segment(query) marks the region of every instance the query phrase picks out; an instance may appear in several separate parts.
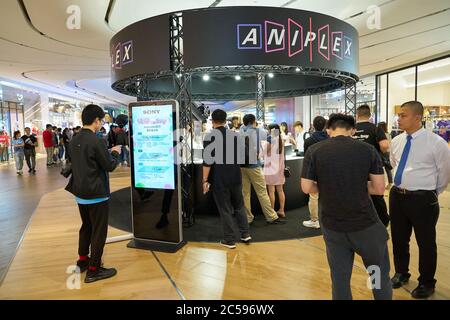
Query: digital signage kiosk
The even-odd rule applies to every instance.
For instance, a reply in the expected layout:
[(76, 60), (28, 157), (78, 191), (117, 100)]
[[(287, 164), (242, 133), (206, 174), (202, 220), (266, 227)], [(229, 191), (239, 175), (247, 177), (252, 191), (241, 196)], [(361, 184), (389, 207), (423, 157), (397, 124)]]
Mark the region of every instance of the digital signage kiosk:
[(181, 218), (181, 207), (180, 174), (179, 165), (177, 159), (177, 144), (179, 140), (179, 135), (177, 130), (179, 113), (177, 101), (172, 100), (167, 101), (133, 103), (129, 105), (129, 119), (131, 166), (131, 172), (132, 184), (131, 189), (133, 240), (127, 245), (130, 247), (169, 252), (174, 252), (184, 245)]

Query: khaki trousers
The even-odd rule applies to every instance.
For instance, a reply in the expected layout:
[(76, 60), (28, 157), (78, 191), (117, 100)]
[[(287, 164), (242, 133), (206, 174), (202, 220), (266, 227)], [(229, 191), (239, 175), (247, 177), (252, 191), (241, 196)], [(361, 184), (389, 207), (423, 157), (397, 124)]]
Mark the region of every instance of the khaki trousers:
[(309, 203), (308, 203), (310, 214), (310, 219), (313, 221), (318, 221), (319, 219), (319, 211), (318, 206), (319, 194), (317, 193), (310, 193), (309, 198)]
[(244, 203), (246, 213), (249, 223), (253, 222), (254, 216), (251, 211), (251, 187), (252, 185), (256, 193), (262, 209), (264, 215), (267, 221), (270, 222), (278, 219), (278, 216), (274, 210), (271, 206), (270, 200), (267, 192), (265, 180), (262, 168), (258, 167), (259, 168), (241, 168)]

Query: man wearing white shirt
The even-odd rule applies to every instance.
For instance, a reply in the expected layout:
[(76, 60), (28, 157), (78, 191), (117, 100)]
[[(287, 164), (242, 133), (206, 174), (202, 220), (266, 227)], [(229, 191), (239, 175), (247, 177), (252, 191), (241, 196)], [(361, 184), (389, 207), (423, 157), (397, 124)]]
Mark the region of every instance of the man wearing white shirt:
[(393, 288), (399, 288), (410, 279), (409, 268), (409, 243), (413, 228), (419, 249), (419, 285), (412, 293), (413, 298), (428, 298), (434, 293), (436, 281), (434, 278), (437, 264), (436, 227), (439, 215), (438, 195), (445, 190), (450, 180), (450, 150), (445, 141), (433, 133), (422, 128), (423, 106), (420, 102), (411, 101), (402, 105), (399, 117), (399, 127), (406, 132), (397, 136), (392, 140), (391, 155), (391, 163), (394, 168), (394, 185), (390, 192), (390, 203), (391, 225), (394, 259), (396, 273), (392, 280)]
[(299, 153), (304, 153), (304, 145), (303, 132), (304, 130), (303, 123), (299, 121), (296, 121), (293, 126), (295, 133), (295, 138), (296, 144), (295, 149), (298, 150)]

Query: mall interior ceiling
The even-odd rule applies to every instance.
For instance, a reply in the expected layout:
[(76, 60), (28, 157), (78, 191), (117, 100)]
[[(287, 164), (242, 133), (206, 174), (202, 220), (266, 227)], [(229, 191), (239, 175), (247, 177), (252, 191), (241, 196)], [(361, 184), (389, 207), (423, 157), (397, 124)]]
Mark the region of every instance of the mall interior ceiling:
[[(112, 36), (123, 28), (139, 20), (169, 12), (215, 6), (275, 6), (314, 11), (330, 15), (343, 20), (357, 28), (360, 36), (360, 77), (366, 76), (450, 53), (450, 0), (343, 0), (339, 1), (331, 0), (177, 0), (156, 1), (136, 0), (2, 0), (0, 6), (0, 76), (5, 79), (80, 100), (111, 104), (126, 104), (135, 100), (110, 89), (110, 67), (109, 42)], [(70, 24), (70, 20), (79, 8), (80, 24)], [(375, 14), (379, 8), (379, 26)]]

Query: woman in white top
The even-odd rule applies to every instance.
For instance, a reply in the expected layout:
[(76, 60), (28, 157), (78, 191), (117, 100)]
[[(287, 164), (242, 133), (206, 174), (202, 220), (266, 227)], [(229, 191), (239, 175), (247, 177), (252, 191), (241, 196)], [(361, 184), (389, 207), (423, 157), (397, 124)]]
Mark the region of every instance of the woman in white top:
[(280, 129), (281, 133), (280, 134), (282, 139), (285, 146), (293, 144), (294, 146), (296, 143), (296, 142), (294, 138), (292, 136), (290, 132), (288, 132), (288, 126), (286, 122), (282, 122), (280, 125)]

